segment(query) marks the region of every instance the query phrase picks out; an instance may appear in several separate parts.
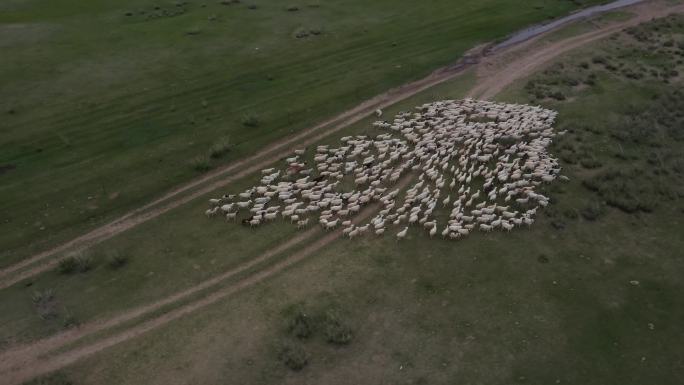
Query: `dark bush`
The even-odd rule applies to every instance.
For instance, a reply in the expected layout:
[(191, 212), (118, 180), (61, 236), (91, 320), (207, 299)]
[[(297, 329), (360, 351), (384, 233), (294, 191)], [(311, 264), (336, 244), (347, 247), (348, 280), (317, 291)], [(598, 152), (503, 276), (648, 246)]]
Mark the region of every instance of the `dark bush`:
[(190, 161), (190, 163), (193, 169), (198, 172), (204, 172), (208, 171), (211, 167), (211, 163), (209, 158), (206, 156), (197, 156)]
[(566, 97), (561, 91), (557, 91), (551, 94), (550, 93), (550, 97), (559, 101), (565, 100), (566, 98)]
[(228, 153), (231, 149), (232, 145), (228, 137), (220, 139), (212, 145), (209, 151), (209, 157), (213, 159), (219, 158)]
[(40, 318), (45, 320), (57, 318), (58, 314), (57, 307), (57, 302), (54, 293), (53, 289), (45, 289), (47, 290), (33, 292), (32, 300), (33, 304)]
[(56, 372), (42, 377), (37, 378), (23, 384), (24, 385), (75, 385), (65, 374), (60, 372)]
[(120, 253), (114, 253), (114, 254), (110, 256), (108, 261), (108, 265), (110, 268), (115, 270), (120, 268), (124, 266), (129, 263), (129, 259), (127, 256), (119, 254)]
[(62, 323), (64, 328), (69, 328), (74, 327), (79, 325), (80, 323), (76, 317), (71, 312), (67, 311), (65, 315)]
[(326, 313), (324, 324), (324, 329), (327, 342), (336, 345), (346, 345), (352, 340), (352, 333), (351, 328), (341, 322), (337, 314), (332, 311)]
[(77, 261), (75, 257), (68, 257), (64, 259), (63, 259), (59, 262), (58, 269), (61, 274), (70, 274), (75, 272), (77, 268)]
[(92, 258), (89, 256), (81, 254), (77, 254), (68, 256), (60, 261), (58, 265), (58, 269), (59, 273), (64, 274), (71, 274), (77, 272), (83, 273), (88, 271), (92, 269)]
[(561, 160), (569, 164), (576, 164), (577, 162), (577, 158), (576, 154), (572, 151), (567, 149), (565, 149), (561, 151), (559, 155)]
[(258, 115), (254, 113), (248, 113), (244, 115), (243, 116), (241, 122), (243, 126), (250, 127), (258, 127), (260, 123), (260, 120)]
[(594, 169), (598, 168), (602, 166), (602, 164), (600, 161), (593, 157), (585, 157), (580, 160), (580, 162), (581, 166), (587, 169)]
[(293, 344), (288, 343), (281, 347), (278, 356), (279, 360), (285, 364), (289, 368), (294, 371), (299, 371), (303, 369), (308, 363), (309, 357), (305, 350), (301, 346)]
[(292, 317), (289, 322), (288, 329), (289, 333), (298, 338), (303, 339), (310, 337), (313, 332), (314, 328), (313, 322), (311, 318), (305, 313), (301, 310), (298, 310)]
[(566, 208), (568, 209), (563, 210), (563, 215), (565, 218), (573, 220), (578, 218), (578, 212), (574, 209), (570, 208)]
[(605, 214), (605, 207), (599, 202), (592, 202), (582, 209), (580, 213), (584, 219), (591, 221), (595, 221), (596, 220)]
[(643, 183), (643, 170), (633, 170), (629, 171), (619, 170), (609, 170), (583, 181), (583, 186), (592, 191), (594, 191), (602, 197), (608, 205), (615, 207), (627, 213), (634, 213), (638, 211), (649, 211), (653, 210), (654, 202), (654, 190), (653, 184)]

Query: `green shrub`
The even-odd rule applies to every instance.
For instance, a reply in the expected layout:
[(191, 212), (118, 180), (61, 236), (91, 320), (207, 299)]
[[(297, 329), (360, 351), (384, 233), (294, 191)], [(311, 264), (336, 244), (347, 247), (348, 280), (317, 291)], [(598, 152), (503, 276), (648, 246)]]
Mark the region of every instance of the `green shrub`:
[(108, 266), (112, 269), (118, 269), (124, 266), (129, 263), (129, 259), (127, 256), (119, 254), (120, 253), (115, 253), (109, 257), (108, 262)]
[(58, 271), (62, 274), (70, 274), (75, 272), (77, 268), (77, 261), (75, 257), (69, 257), (62, 259), (59, 263), (58, 267)]
[(289, 321), (288, 330), (292, 335), (300, 339), (304, 339), (309, 337), (313, 333), (314, 327), (312, 319), (305, 313), (301, 310), (298, 310)]
[(550, 97), (559, 101), (562, 101), (566, 99), (566, 97), (561, 91), (557, 91), (555, 92), (554, 92), (549, 95)]
[(74, 327), (79, 325), (80, 323), (76, 317), (71, 312), (67, 311), (64, 317), (63, 322), (63, 327), (65, 328), (69, 328)]
[(34, 292), (32, 296), (32, 301), (35, 308), (40, 318), (45, 320), (57, 318), (58, 314), (57, 307), (57, 302), (54, 293), (53, 289), (46, 289), (46, 290)]
[(599, 202), (592, 202), (583, 208), (580, 212), (583, 218), (590, 221), (594, 221), (596, 220), (605, 214), (605, 207)]
[(37, 378), (23, 384), (25, 385), (75, 385), (64, 373), (59, 372), (55, 372), (48, 375)]
[(592, 62), (595, 64), (604, 64), (606, 63), (606, 59), (600, 56), (597, 56), (592, 58)]
[(73, 254), (75, 255), (70, 255), (60, 261), (58, 265), (58, 269), (59, 273), (67, 275), (78, 272), (84, 273), (92, 269), (93, 265), (92, 257), (82, 254)]
[(260, 120), (258, 115), (254, 113), (248, 113), (244, 115), (243, 116), (241, 122), (243, 126), (250, 127), (258, 127), (260, 124)]
[(324, 329), (326, 340), (329, 343), (336, 345), (347, 345), (353, 337), (351, 328), (341, 322), (337, 314), (332, 311), (328, 311), (325, 316), (324, 323)]
[(594, 169), (598, 168), (602, 166), (602, 164), (600, 161), (593, 157), (585, 157), (580, 160), (580, 162), (581, 166), (587, 169)]
[(232, 146), (228, 137), (220, 139), (212, 145), (209, 151), (209, 157), (214, 159), (219, 158), (226, 154), (226, 153), (230, 152)]
[(211, 162), (208, 156), (197, 156), (190, 161), (190, 163), (193, 169), (198, 172), (205, 172), (211, 169)]
[(285, 364), (289, 368), (294, 371), (300, 371), (307, 365), (309, 360), (309, 356), (306, 352), (301, 346), (289, 343), (287, 343), (281, 347), (278, 356), (279, 360)]

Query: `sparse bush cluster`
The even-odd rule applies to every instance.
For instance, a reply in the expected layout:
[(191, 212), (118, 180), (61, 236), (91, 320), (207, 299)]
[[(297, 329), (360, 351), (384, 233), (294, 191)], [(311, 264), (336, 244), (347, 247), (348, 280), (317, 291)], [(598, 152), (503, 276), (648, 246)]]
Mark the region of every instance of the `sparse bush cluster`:
[[(78, 273), (85, 273), (95, 268), (95, 265), (92, 256), (83, 252), (79, 252), (67, 256), (59, 261), (57, 268), (57, 270), (60, 274), (67, 275)], [(115, 270), (123, 267), (129, 263), (129, 257), (125, 255), (121, 254), (117, 251), (111, 251), (106, 256), (107, 266), (112, 269)]]
[(46, 289), (41, 291), (36, 291), (32, 296), (32, 301), (35, 308), (40, 318), (46, 320), (57, 318), (58, 314), (57, 303), (53, 289)]
[(212, 168), (212, 161), (223, 157), (231, 151), (233, 146), (229, 137), (223, 137), (216, 140), (211, 146), (205, 155), (199, 155), (191, 159), (189, 163), (192, 169), (197, 172), (206, 172)]
[(67, 376), (67, 375), (61, 372), (56, 372), (45, 376), (39, 377), (28, 382), (24, 383), (24, 385), (75, 385)]
[(241, 122), (243, 126), (248, 127), (254, 128), (259, 126), (261, 122), (259, 115), (253, 112), (245, 113), (242, 117)]
[(116, 252), (112, 254), (111, 254), (108, 259), (108, 266), (112, 269), (118, 269), (123, 267), (128, 264), (129, 260), (128, 256)]
[(615, 207), (627, 213), (635, 213), (640, 211), (647, 212), (653, 211), (657, 202), (657, 197), (649, 184), (645, 181), (641, 172), (634, 170), (630, 171), (618, 170), (609, 170), (583, 180), (583, 185), (588, 189), (595, 192), (605, 200), (608, 205)]
[(301, 345), (288, 343), (283, 345), (280, 349), (278, 356), (279, 360), (286, 366), (290, 369), (294, 371), (300, 371), (308, 364), (309, 358), (308, 354)]
[(353, 336), (351, 328), (340, 320), (339, 315), (334, 311), (328, 311), (325, 316), (324, 323), (324, 334), (328, 343), (336, 345), (345, 345), (351, 342)]
[(668, 83), (679, 77), (684, 69), (684, 32), (681, 16), (674, 16), (628, 29), (622, 36), (615, 38), (621, 42), (614, 48), (607, 48), (605, 53), (595, 55), (588, 61), (580, 61), (574, 64), (568, 63), (559, 63), (552, 66), (526, 85), (525, 89), (533, 101), (564, 101), (576, 91), (575, 87), (582, 85), (595, 86), (597, 81), (597, 74), (603, 73), (623, 79), (636, 81), (644, 79), (657, 80)]
[(68, 256), (60, 261), (58, 267), (59, 272), (66, 275), (76, 273), (84, 273), (91, 270), (93, 266), (92, 258), (88, 255), (81, 253), (77, 253)]
[(286, 339), (279, 344), (277, 355), (279, 360), (290, 369), (296, 371), (302, 370), (309, 362), (311, 357), (307, 350), (307, 345), (324, 342), (330, 345), (341, 346), (349, 344), (353, 338), (352, 328), (341, 318), (339, 310), (335, 309), (312, 311), (305, 309), (303, 305), (296, 305), (284, 310)]
[(149, 8), (143, 9), (136, 11), (129, 11), (125, 12), (125, 16), (132, 17), (145, 21), (167, 18), (178, 16), (185, 14), (188, 10), (188, 2), (184, 1), (180, 1), (173, 4), (164, 6), (156, 5)]
[(198, 172), (205, 172), (211, 169), (211, 161), (209, 157), (210, 156), (203, 155), (199, 155), (192, 159), (191, 158), (190, 164), (193, 169)]

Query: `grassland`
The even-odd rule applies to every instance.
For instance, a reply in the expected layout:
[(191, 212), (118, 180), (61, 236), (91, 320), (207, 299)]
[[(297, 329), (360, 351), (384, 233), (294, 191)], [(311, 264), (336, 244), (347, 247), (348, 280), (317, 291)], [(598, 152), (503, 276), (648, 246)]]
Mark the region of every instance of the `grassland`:
[[(569, 130), (553, 147), (572, 181), (549, 188), (553, 202), (533, 228), (506, 234), (479, 234), (459, 243), (428, 239), (420, 234), (399, 244), (391, 237), (350, 242), (341, 240), (276, 277), (182, 319), (92, 357), (44, 380), (50, 383), (102, 384), (177, 383), (329, 383), (488, 383), (675, 384), (684, 374), (680, 326), (683, 322), (681, 238), (684, 160), (681, 79), (684, 32), (684, 18), (674, 17), (639, 27), (583, 50), (566, 55), (548, 68), (510, 88), (498, 98), (504, 101), (539, 103), (559, 111), (558, 130)], [(14, 287), (0, 292), (2, 302), (15, 311), (0, 314), (4, 340), (30, 340), (62, 330), (72, 320), (88, 322), (152, 300), (207, 279), (292, 236), (294, 230), (283, 224), (258, 232), (200, 217), (205, 201), (197, 201), (141, 226), (140, 231), (122, 234), (89, 251), (94, 266), (89, 272), (61, 275), (55, 271), (37, 277), (30, 287)], [(388, 114), (432, 99), (463, 96), (474, 80), (467, 75), (389, 109)], [(31, 293), (53, 291), (58, 311), (54, 319), (41, 320)], [(283, 364), (284, 346), (309, 358), (302, 371), (293, 371)], [(351, 339), (342, 344), (328, 342), (331, 327), (349, 331)], [(128, 265), (111, 270), (105, 261), (113, 255), (130, 256)], [(301, 314), (307, 314), (308, 336), (301, 334)], [(365, 132), (367, 120), (343, 133)], [(249, 185), (252, 179), (236, 182), (231, 191)]]
[(270, 0), (225, 4), (217, 2), (90, 1), (56, 0), (48, 4), (33, 0), (11, 0), (0, 4), (0, 46), (5, 54), (0, 64), (0, 129), (2, 136), (0, 143), (0, 213), (0, 266), (7, 266), (35, 252), (72, 237), (147, 201), (206, 169), (235, 160), (279, 138), (309, 126), (389, 88), (422, 76), (440, 65), (448, 64), (473, 45), (499, 38), (516, 29), (599, 1), (533, 0), (521, 7), (518, 1), (498, 0), (453, 2), (440, 0), (419, 3), (386, 1), (365, 2), (356, 0), (307, 2), (287, 4)]

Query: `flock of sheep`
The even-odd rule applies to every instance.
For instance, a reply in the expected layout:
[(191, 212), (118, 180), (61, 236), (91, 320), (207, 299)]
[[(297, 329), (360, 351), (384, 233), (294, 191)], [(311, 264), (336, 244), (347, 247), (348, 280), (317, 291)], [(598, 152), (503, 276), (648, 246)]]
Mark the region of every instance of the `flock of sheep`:
[[(312, 163), (305, 160), (306, 150), (295, 150), (283, 169), (273, 168), (262, 170), (261, 184), (238, 194), (211, 199), (206, 215), (210, 217), (221, 215), (231, 222), (240, 219), (244, 225), (256, 226), (283, 218), (302, 228), (316, 221), (327, 230), (342, 226), (344, 234), (351, 238), (370, 232), (381, 236), (390, 225), (401, 227), (395, 237), (404, 239), (411, 227), (423, 228), (431, 237), (439, 233), (445, 238), (458, 239), (474, 231), (511, 230), (518, 226), (531, 225), (540, 206), (546, 206), (550, 200), (536, 189), (541, 183), (549, 183), (558, 177), (561, 170), (556, 160), (546, 152), (555, 134), (552, 127), (557, 112), (527, 105), (501, 104), (468, 99), (457, 101), (440, 101), (420, 106), (415, 113), (399, 113), (392, 122), (378, 121), (372, 125), (383, 132), (373, 137), (359, 135), (342, 137), (340, 147), (321, 145), (316, 148)], [(354, 224), (351, 218), (370, 202), (379, 203), (377, 214), (365, 224)], [(393, 188), (400, 180), (413, 182), (407, 189)]]

